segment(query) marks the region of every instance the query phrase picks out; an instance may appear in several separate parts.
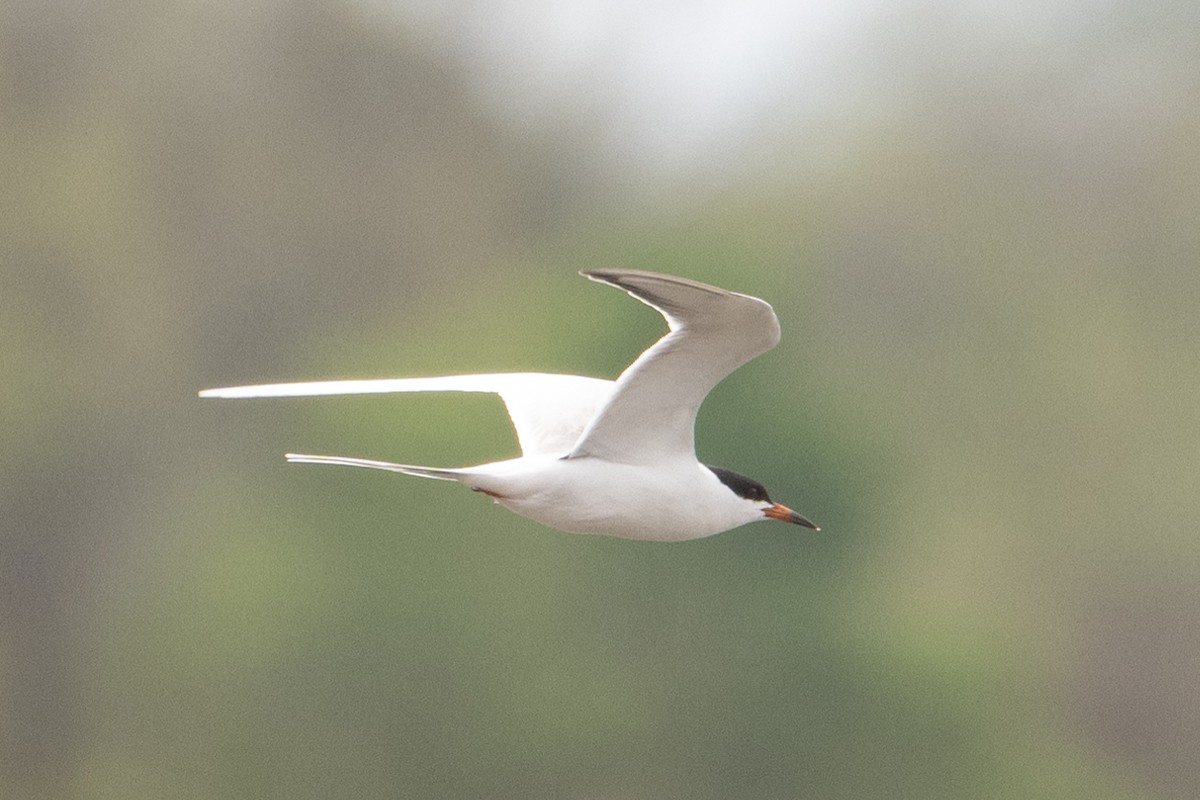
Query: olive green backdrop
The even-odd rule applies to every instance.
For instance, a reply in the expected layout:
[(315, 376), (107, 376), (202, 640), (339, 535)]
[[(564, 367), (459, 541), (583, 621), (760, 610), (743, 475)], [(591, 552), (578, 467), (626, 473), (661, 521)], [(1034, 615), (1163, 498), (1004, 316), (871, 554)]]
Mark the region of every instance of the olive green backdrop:
[[(1062, 3), (1037, 24), (964, 6), (875, 9), (830, 79), (856, 93), (805, 99), (783, 93), (717, 146), (671, 167), (620, 149), (600, 99), (559, 94), (540, 114), (509, 114), (468, 53), (438, 44), (417, 14), (346, 2), (16, 2), (0, 16), (0, 794), (11, 798), (1191, 798), (1200, 794), (1200, 502), (1200, 80), (1192, 60), (1199, 19), (1193, 3)], [(701, 458), (754, 476), (825, 530), (762, 525), (675, 546), (572, 536), (541, 528), (455, 486), (380, 473), (284, 465), (284, 451), (331, 453), (440, 465), (474, 464), (516, 453), (502, 406), (482, 395), (200, 402), (197, 389), (235, 383), (515, 370), (614, 375), (663, 330), (653, 312), (574, 273), (609, 266), (677, 273), (770, 299), (782, 320), (784, 342), (715, 390), (698, 421)]]

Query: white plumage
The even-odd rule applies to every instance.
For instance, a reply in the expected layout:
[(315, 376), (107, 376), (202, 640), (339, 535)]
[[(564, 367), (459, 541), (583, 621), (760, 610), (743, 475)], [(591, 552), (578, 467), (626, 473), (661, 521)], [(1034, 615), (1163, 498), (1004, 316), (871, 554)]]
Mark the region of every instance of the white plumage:
[(700, 404), (715, 385), (741, 365), (773, 347), (780, 339), (779, 323), (770, 305), (759, 299), (682, 278), (637, 271), (617, 270), (583, 273), (587, 278), (617, 287), (661, 312), (670, 331), (642, 354), (615, 381), (572, 375), (536, 373), (487, 374), (416, 378), (307, 382), (234, 387), (201, 391), (200, 397), (233, 398), (289, 397), (448, 391), (496, 393), (504, 400), (523, 452), (519, 458), (464, 468), (437, 468), (336, 456), (288, 454), (288, 461), (364, 467), (457, 482), (492, 496), (499, 505), (548, 526), (575, 533), (593, 533), (652, 540), (686, 540), (711, 535), (755, 520), (774, 519), (815, 528), (807, 519), (768, 498), (763, 486), (741, 475), (699, 464), (694, 453), (694, 423)]

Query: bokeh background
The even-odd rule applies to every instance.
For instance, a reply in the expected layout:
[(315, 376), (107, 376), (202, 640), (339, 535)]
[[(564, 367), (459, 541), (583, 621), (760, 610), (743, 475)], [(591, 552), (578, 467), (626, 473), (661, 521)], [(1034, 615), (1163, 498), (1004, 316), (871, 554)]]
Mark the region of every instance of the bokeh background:
[[(0, 16), (0, 794), (6, 798), (1182, 798), (1200, 797), (1200, 269), (1200, 4), (1098, 0), (1034, 2), (535, 2), (9, 0)], [(609, 266), (678, 273), (770, 299), (783, 321), (784, 342), (713, 392), (698, 421), (701, 458), (754, 476), (825, 530), (762, 525), (673, 546), (573, 536), (542, 529), (456, 487), (381, 473), (284, 465), (289, 449), (458, 466), (516, 453), (502, 406), (483, 395), (200, 402), (198, 388), (252, 382), (533, 369), (613, 376), (663, 330), (656, 314), (574, 273)]]

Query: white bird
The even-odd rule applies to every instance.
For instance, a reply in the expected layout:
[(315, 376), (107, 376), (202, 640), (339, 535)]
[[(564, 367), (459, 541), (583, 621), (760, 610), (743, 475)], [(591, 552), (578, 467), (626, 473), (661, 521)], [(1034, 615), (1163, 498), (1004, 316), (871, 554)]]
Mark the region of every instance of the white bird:
[(757, 520), (776, 520), (820, 530), (815, 524), (786, 506), (772, 502), (762, 484), (731, 471), (700, 464), (694, 451), (694, 424), (700, 404), (715, 385), (740, 366), (775, 346), (780, 338), (779, 322), (771, 306), (763, 300), (682, 278), (632, 270), (581, 272), (588, 279), (617, 287), (663, 314), (670, 331), (639, 356), (615, 381), (566, 374), (522, 373), (272, 384), (211, 389), (200, 392), (202, 398), (289, 397), (445, 391), (497, 393), (504, 400), (523, 452), (518, 458), (462, 468), (436, 468), (336, 456), (286, 454), (287, 461), (364, 467), (462, 483), (515, 513), (562, 531), (646, 540), (679, 541), (710, 536)]

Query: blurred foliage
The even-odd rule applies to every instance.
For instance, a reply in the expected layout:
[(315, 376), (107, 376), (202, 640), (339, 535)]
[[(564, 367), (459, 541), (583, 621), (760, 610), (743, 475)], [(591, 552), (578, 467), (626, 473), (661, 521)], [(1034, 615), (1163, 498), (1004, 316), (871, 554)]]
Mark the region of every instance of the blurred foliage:
[[(1200, 250), (1200, 88), (1189, 64), (1197, 19), (1188, 4), (1070, 6), (1019, 48), (958, 14), (913, 14), (867, 37), (878, 49), (861, 68), (873, 105), (849, 104), (821, 130), (777, 119), (749, 167), (716, 180), (704, 172), (637, 191), (637, 177), (605, 178), (579, 125), (526, 131), (471, 93), (470, 65), (438, 51), (417, 26), (351, 2), (51, 2), (15, 2), (0, 18), (0, 478), (1, 796), (26, 798), (299, 797), (915, 797), (1191, 798), (1200, 793), (1200, 554), (1197, 549)], [(573, 273), (613, 265), (683, 274), (770, 299), (783, 319), (784, 343), (715, 390), (698, 423), (701, 458), (755, 475), (778, 497), (822, 523), (819, 536), (767, 524), (684, 545), (634, 543), (549, 532), (447, 485), (350, 470), (284, 467), (282, 452), (312, 450), (452, 466), (515, 454), (502, 407), (483, 396), (200, 403), (203, 386), (274, 380), (512, 370), (614, 375), (662, 330), (654, 313)]]

